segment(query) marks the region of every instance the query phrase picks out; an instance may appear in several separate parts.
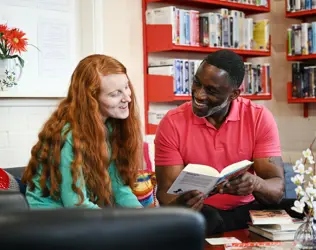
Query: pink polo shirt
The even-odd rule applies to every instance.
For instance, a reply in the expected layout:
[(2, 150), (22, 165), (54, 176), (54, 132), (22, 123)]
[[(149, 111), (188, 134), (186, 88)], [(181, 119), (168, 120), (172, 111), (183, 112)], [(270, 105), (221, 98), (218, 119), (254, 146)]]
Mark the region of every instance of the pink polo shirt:
[[(264, 107), (256, 104), (247, 99), (239, 97), (232, 102), (231, 110), (225, 121), (218, 130), (204, 118), (200, 118), (194, 115), (191, 102), (184, 103), (179, 107), (168, 112), (159, 124), (155, 140), (155, 165), (170, 167), (174, 165), (186, 165), (190, 163), (208, 165), (216, 168), (219, 172), (228, 165), (243, 160), (252, 160), (255, 158), (264, 158), (276, 156), (281, 156), (281, 152), (277, 125), (270, 111)], [(248, 203), (254, 200), (253, 195), (243, 196), (237, 196), (225, 194), (217, 194), (206, 199), (204, 203), (213, 206), (219, 209), (226, 210), (234, 208)], [(249, 171), (254, 173), (253, 167)]]

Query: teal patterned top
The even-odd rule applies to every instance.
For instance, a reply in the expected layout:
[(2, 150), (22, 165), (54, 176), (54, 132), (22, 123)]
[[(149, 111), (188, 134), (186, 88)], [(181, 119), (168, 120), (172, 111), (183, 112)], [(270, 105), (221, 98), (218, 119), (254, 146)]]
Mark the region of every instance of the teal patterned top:
[[(84, 208), (99, 209), (100, 207), (89, 200), (82, 172), (78, 179), (77, 186), (80, 187), (84, 195), (84, 202), (79, 206), (75, 206), (79, 201), (78, 195), (73, 191), (71, 186), (73, 182), (71, 172), (71, 164), (74, 158), (73, 151), (73, 140), (72, 133), (71, 131), (67, 134), (65, 143), (61, 151), (61, 156), (60, 169), (62, 177), (62, 181), (60, 185), (61, 196), (59, 200), (56, 201), (50, 197), (42, 197), (42, 191), (40, 185), (40, 178), (42, 170), (41, 165), (33, 179), (36, 188), (31, 192), (28, 186), (26, 192), (26, 198), (31, 209), (54, 208), (68, 208), (77, 207)], [(133, 208), (142, 206), (134, 194), (129, 186), (124, 185), (114, 162), (111, 162), (108, 172), (112, 182), (112, 189), (115, 202), (116, 205), (122, 207), (129, 207)], [(70, 125), (66, 125), (63, 130), (64, 132)], [(47, 187), (50, 188), (50, 184), (47, 180)]]

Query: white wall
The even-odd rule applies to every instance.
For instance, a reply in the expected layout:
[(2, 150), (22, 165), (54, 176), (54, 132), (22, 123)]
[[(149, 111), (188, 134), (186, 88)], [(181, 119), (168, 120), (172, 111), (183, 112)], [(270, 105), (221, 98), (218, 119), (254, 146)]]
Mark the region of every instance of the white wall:
[[(110, 0), (80, 0), (81, 8), (81, 28), (82, 36), (81, 45), (82, 57), (92, 53), (103, 53), (115, 57), (119, 60), (127, 67), (130, 78), (135, 88), (142, 118), (144, 113), (143, 106), (143, 63), (141, 5), (141, 0), (118, 0), (114, 1)], [(0, 167), (10, 167), (25, 166), (29, 159), (31, 149), (37, 139), (37, 135), (42, 125), (53, 111), (60, 100), (56, 99), (12, 99), (0, 98)], [(96, 29), (92, 28), (93, 22)], [(103, 20), (100, 20), (100, 15), (102, 19), (103, 12)]]
[[(102, 30), (98, 34), (102, 36), (95, 41), (90, 40), (94, 31), (90, 29), (93, 19), (89, 13), (94, 12), (100, 17), (99, 8), (92, 10), (89, 4), (93, 0), (82, 0), (82, 29), (84, 33), (82, 37), (82, 55), (100, 51), (115, 57), (126, 65), (131, 80), (134, 85), (142, 117), (144, 113), (143, 92), (143, 62), (141, 0), (97, 0), (97, 4), (103, 4), (101, 15), (103, 19), (97, 23), (97, 29)], [(315, 135), (316, 127), (316, 105), (311, 105), (311, 117), (307, 119), (302, 117), (303, 113), (302, 105), (292, 104), (287, 104), (286, 93), (286, 82), (291, 79), (290, 64), (285, 58), (285, 49), (286, 29), (288, 24), (296, 21), (284, 19), (284, 1), (272, 1), (272, 13), (268, 15), (273, 25), (271, 25), (272, 41), (272, 56), (262, 60), (268, 60), (272, 66), (273, 92), (273, 101), (259, 102), (264, 104), (273, 112), (279, 127), (283, 155), (285, 160), (294, 160), (299, 157), (299, 153), (309, 145)], [(27, 164), (32, 146), (36, 140), (39, 129), (50, 114), (59, 100), (23, 99), (0, 99), (0, 167), (13, 167)]]

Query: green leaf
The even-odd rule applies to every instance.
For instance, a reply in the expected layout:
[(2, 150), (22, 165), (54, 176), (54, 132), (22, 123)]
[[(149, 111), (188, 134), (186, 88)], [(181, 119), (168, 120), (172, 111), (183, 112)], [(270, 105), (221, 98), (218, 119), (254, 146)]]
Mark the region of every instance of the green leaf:
[(24, 67), (24, 60), (19, 56), (17, 56), (18, 59), (22, 68)]

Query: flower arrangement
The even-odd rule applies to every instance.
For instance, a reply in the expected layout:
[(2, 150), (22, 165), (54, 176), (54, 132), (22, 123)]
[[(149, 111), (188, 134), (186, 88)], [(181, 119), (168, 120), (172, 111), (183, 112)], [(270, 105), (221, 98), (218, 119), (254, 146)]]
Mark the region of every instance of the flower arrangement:
[(311, 150), (316, 138), (312, 142), (311, 146), (302, 152), (303, 156), (299, 161), (298, 159), (293, 167), (294, 172), (297, 173), (291, 180), (297, 187), (295, 190), (298, 199), (294, 202), (293, 210), (299, 213), (303, 213), (304, 212), (307, 217), (315, 217), (314, 204), (316, 200), (316, 182), (315, 163), (313, 154)]
[(20, 57), (21, 53), (26, 51), (26, 47), (28, 44), (27, 39), (24, 32), (17, 28), (9, 28), (5, 25), (1, 24), (3, 25), (0, 25), (0, 60), (18, 58), (19, 62), (22, 67), (24, 66), (24, 60)]

